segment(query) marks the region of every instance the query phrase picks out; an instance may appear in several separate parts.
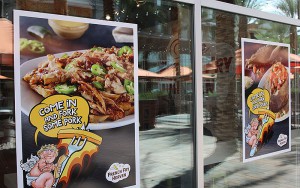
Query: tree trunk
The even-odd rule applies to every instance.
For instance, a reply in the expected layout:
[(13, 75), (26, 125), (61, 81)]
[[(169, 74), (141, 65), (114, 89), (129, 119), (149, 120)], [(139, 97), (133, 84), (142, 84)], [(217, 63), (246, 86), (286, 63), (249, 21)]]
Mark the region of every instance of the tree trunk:
[(295, 26), (290, 26), (290, 41), (291, 49), (291, 53), (297, 54), (297, 50), (298, 52), (297, 47), (297, 27)]
[(240, 15), (239, 18), (239, 38), (238, 36), (239, 42), (241, 38), (246, 38), (248, 37), (247, 24), (247, 17), (242, 15)]
[[(235, 103), (236, 93), (236, 88), (235, 77), (229, 71), (221, 72), (220, 71), (217, 73), (216, 84), (217, 84), (216, 88), (217, 96), (216, 101), (215, 118), (213, 121), (213, 132), (219, 141), (226, 141), (234, 139), (237, 137), (236, 125)], [(215, 51), (220, 52), (225, 49), (221, 47), (228, 48), (228, 45), (232, 47), (232, 51), (234, 51), (234, 16), (235, 15), (218, 11), (216, 13), (216, 45), (220, 47)], [(231, 62), (231, 66), (234, 66), (234, 62)]]
[(67, 15), (68, 15), (68, 11), (67, 0), (54, 0), (54, 11), (56, 14)]

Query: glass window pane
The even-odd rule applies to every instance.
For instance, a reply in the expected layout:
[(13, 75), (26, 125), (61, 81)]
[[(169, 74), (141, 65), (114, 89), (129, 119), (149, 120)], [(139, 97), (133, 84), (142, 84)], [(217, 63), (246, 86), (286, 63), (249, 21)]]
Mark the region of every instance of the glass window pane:
[[(193, 27), (193, 5), (164, 0), (133, 1), (129, 0), (116, 1), (104, 0), (97, 1), (93, 0), (86, 1), (74, 0), (49, 0), (45, 1), (27, 0), (18, 0), (14, 1), (4, 1), (1, 11), (2, 17), (12, 20), (13, 8), (24, 10), (100, 19), (138, 24), (139, 69), (140, 115), (140, 155), (141, 177), (141, 187), (145, 188), (156, 187), (195, 187), (194, 148), (194, 141), (195, 125), (193, 121), (194, 117), (194, 87), (193, 72), (194, 68)], [(13, 83), (3, 86), (0, 82), (0, 90), (6, 95), (13, 96)], [(1, 76), (13, 77), (12, 59), (6, 75), (2, 66), (5, 60), (1, 59)], [(11, 177), (12, 181), (5, 180), (0, 183), (4, 183), (9, 187), (16, 187), (16, 173), (14, 168)], [(12, 112), (13, 98), (10, 96), (10, 104), (2, 104)], [(15, 165), (15, 157), (10, 159)]]
[[(297, 28), (293, 26), (240, 15), (206, 8), (202, 8), (203, 61), (204, 114), (204, 171), (205, 187), (268, 187), (272, 186), (279, 187), (296, 187), (299, 185), (298, 170), (298, 164), (299, 130), (297, 125), (299, 121), (297, 117), (299, 114), (298, 109), (299, 95), (298, 90), (299, 78), (297, 66), (299, 62), (297, 43)], [(242, 110), (241, 55), (241, 38), (246, 38), (285, 43), (290, 44), (291, 61), (292, 119), (292, 151), (290, 152), (246, 163), (242, 163)]]
[(141, 156), (140, 160), (141, 166), (141, 187), (194, 187), (194, 160), (193, 141), (194, 125), (191, 120), (193, 117), (193, 95), (194, 91), (193, 72), (193, 6), (181, 3), (177, 3), (168, 1), (153, 1), (137, 4), (133, 1), (120, 1), (116, 5), (115, 19), (121, 21), (137, 23), (139, 32), (139, 67), (142, 72), (139, 76), (140, 108), (140, 140)]

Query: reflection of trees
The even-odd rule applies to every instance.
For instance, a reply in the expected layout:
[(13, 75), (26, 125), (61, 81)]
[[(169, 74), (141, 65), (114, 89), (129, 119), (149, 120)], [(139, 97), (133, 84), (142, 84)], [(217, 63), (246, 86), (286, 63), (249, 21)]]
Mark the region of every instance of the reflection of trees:
[[(265, 2), (261, 0), (235, 0), (235, 4), (238, 5), (249, 8), (256, 9), (260, 10), (262, 6)], [(239, 39), (242, 38), (248, 37), (248, 29), (247, 27), (249, 22), (251, 18), (248, 18), (245, 16), (240, 15), (239, 18)]]
[[(215, 86), (215, 95), (211, 95), (204, 98), (204, 106), (207, 113), (204, 127), (210, 131), (219, 141), (227, 141), (235, 139), (238, 133), (236, 123), (237, 114), (236, 113), (236, 82), (234, 73), (235, 67), (235, 62), (231, 61), (230, 70), (216, 72)], [(203, 9), (202, 14), (202, 18), (205, 19), (202, 23), (206, 30), (203, 31), (203, 36), (207, 36), (203, 40), (211, 42), (215, 40), (215, 44), (211, 47), (217, 49), (211, 55), (211, 61), (215, 61), (219, 58), (227, 58), (234, 55), (230, 53), (233, 52), (235, 48), (235, 16), (234, 14), (216, 10), (211, 11), (210, 9)], [(226, 0), (225, 3), (233, 3), (233, 0)], [(209, 32), (210, 34), (204, 33)]]
[(259, 25), (258, 28), (259, 28), (256, 32), (256, 36), (258, 39), (271, 41), (284, 43), (288, 43), (289, 41), (288, 37), (290, 33), (290, 29), (284, 24), (273, 22), (268, 21), (260, 20), (258, 24)]
[[(280, 1), (276, 4), (275, 4), (280, 11), (286, 16), (294, 18), (300, 18), (299, 13), (300, 15), (299, 7), (300, 9), (300, 4), (298, 0), (278, 0)], [(293, 53), (297, 54), (298, 52), (298, 46), (297, 27), (293, 25), (291, 25), (289, 29), (289, 36), (291, 48), (291, 53)], [(282, 33), (279, 33), (278, 36), (282, 36), (284, 32), (284, 28), (283, 27), (287, 25), (281, 24), (277, 24), (277, 29), (280, 28)], [(292, 87), (297, 87), (293, 84), (295, 84), (297, 85), (298, 81), (299, 83), (297, 73), (295, 73), (295, 78), (296, 79), (292, 80)], [(299, 99), (299, 95), (294, 95), (296, 96), (292, 96), (292, 100), (294, 100), (294, 104), (298, 104)], [(298, 111), (299, 109), (293, 105), (292, 106), (292, 112)], [(297, 118), (293, 118), (293, 122), (295, 119), (296, 123), (298, 122)], [(273, 29), (273, 31), (272, 34), (274, 31)]]
[(248, 8), (257, 9), (261, 9), (261, 6), (265, 4), (266, 3), (265, 0), (235, 0), (235, 4), (238, 5), (243, 6)]
[[(235, 128), (235, 114), (234, 110), (235, 102), (235, 93), (236, 89), (235, 78), (233, 75), (228, 72), (217, 72), (216, 85), (217, 83), (216, 91), (218, 96), (216, 99), (216, 108), (215, 119), (213, 125), (213, 131), (218, 140), (230, 140), (237, 137), (237, 132)], [(216, 43), (225, 43), (230, 46), (231, 46), (234, 51), (234, 42), (234, 14), (227, 13), (219, 11), (216, 11)], [(217, 49), (217, 51), (221, 51), (224, 49)], [(232, 62), (231, 67), (235, 64)]]
[[(214, 120), (212, 120), (212, 131), (215, 136), (220, 140), (230, 140), (237, 137), (241, 131), (237, 131), (236, 127), (241, 123), (237, 112), (241, 107), (241, 93), (236, 91), (240, 91), (241, 86), (240, 82), (236, 82), (235, 76), (231, 72), (235, 70), (234, 62), (232, 62), (231, 68), (229, 72), (222, 73), (220, 72), (217, 73), (216, 84), (217, 84), (216, 89), (217, 96), (216, 101), (216, 107), (217, 108), (213, 109)], [(235, 49), (235, 32), (234, 30), (236, 22), (235, 21), (235, 15), (219, 11), (215, 11), (216, 25), (216, 43), (225, 43), (231, 46), (233, 51)], [(259, 9), (263, 5), (264, 1), (258, 0), (226, 0), (222, 1), (228, 3), (234, 3), (246, 7), (255, 9)], [(245, 16), (239, 16), (238, 29), (239, 35), (238, 40), (243, 37), (248, 37), (248, 32), (249, 32), (247, 27), (250, 19)], [(217, 51), (222, 51), (222, 49), (217, 49)]]
[[(296, 18), (298, 17), (298, 0), (278, 0), (280, 1), (276, 4), (277, 8), (283, 12), (283, 14), (289, 17)], [(290, 27), (290, 38), (291, 52), (297, 54), (297, 27), (292, 25)]]

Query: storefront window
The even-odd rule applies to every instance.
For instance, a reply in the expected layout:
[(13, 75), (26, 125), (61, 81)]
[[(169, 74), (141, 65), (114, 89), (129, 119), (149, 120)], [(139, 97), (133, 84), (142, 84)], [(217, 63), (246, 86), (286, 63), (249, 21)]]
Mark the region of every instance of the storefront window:
[[(139, 71), (140, 145), (140, 174), (141, 187), (147, 188), (154, 187), (195, 187), (195, 163), (194, 136), (195, 132), (194, 111), (194, 64), (193, 5), (171, 1), (109, 1), (105, 0), (101, 1), (53, 0), (45, 1), (27, 0), (19, 1), (2, 1), (0, 21), (5, 21), (9, 23), (10, 27), (9, 32), (12, 33), (13, 9), (91, 18), (113, 21), (133, 23), (138, 24), (138, 61)], [(0, 129), (1, 140), (0, 144), (0, 157), (3, 168), (0, 172), (0, 187), (16, 187), (16, 171), (14, 121), (13, 56), (13, 52), (0, 51), (1, 74), (0, 79), (0, 119), (3, 125)], [(3, 27), (1, 22), (0, 27), (1, 36), (10, 37), (8, 41), (12, 46), (13, 38), (7, 32), (2, 35)], [(31, 39), (40, 40), (28, 32), (25, 36)], [(45, 28), (55, 35), (50, 26), (44, 24)], [(55, 52), (55, 45), (62, 45), (50, 42)], [(5, 143), (9, 148), (3, 146)], [(77, 46), (73, 46), (75, 51)]]
[[(268, 21), (252, 17), (248, 17), (232, 13), (224, 12), (206, 8), (202, 8), (203, 66), (204, 120), (204, 180), (205, 187), (266, 187), (273, 186), (296, 187), (300, 184), (297, 177), (298, 171), (298, 149), (299, 144), (298, 140), (299, 130), (297, 125), (300, 121), (297, 117), (298, 111), (299, 94), (297, 84), (299, 84), (299, 73), (297, 67), (299, 60), (297, 44), (294, 40), (297, 35), (297, 30), (295, 26)], [(242, 163), (243, 153), (243, 120), (242, 91), (245, 90), (242, 86), (242, 72), (241, 68), (242, 60), (241, 38), (246, 38), (264, 41), (285, 43), (290, 45), (290, 56), (291, 60), (290, 69), (291, 95), (291, 120), (292, 124), (291, 141), (291, 152), (286, 153), (246, 163)], [(265, 145), (273, 143), (271, 135)], [(254, 54), (257, 58), (265, 54), (266, 52)], [(283, 121), (278, 119), (277, 123)]]

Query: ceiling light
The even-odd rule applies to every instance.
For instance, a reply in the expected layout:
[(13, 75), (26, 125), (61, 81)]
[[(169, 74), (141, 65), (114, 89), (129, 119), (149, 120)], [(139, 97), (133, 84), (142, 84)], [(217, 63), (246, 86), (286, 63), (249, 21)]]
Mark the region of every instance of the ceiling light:
[(137, 6), (137, 7), (141, 7), (139, 6), (142, 5), (146, 3), (146, 0), (136, 0)]
[(109, 14), (106, 15), (106, 20), (110, 20), (111, 18)]

